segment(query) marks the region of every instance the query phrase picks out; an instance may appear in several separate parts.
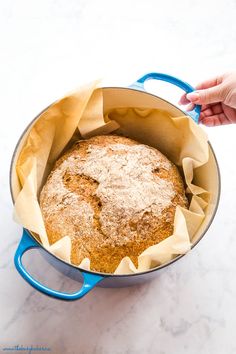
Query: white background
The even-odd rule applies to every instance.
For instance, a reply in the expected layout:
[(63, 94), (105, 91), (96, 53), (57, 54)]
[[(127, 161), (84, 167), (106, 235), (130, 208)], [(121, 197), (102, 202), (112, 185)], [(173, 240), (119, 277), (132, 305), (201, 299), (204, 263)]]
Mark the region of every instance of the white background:
[[(222, 177), (222, 198), (216, 218), (206, 236), (194, 250), (181, 260), (161, 273), (149, 284), (131, 288), (115, 289), (95, 289), (81, 301), (65, 303), (48, 298), (34, 291), (17, 273), (13, 264), (13, 256), (21, 235), (21, 227), (13, 222), (8, 182), (9, 164), (16, 142), (27, 124), (46, 106), (69, 91), (88, 81), (98, 78), (104, 78), (104, 85), (124, 86), (128, 85), (147, 72), (156, 71), (172, 74), (194, 85), (215, 74), (234, 69), (236, 65), (236, 2), (232, 0), (209, 1), (205, 0), (191, 1), (124, 0), (116, 1), (74, 0), (66, 1), (0, 0), (0, 89), (1, 115), (0, 144), (1, 202), (0, 275), (0, 352), (5, 346), (22, 345), (41, 345), (51, 347), (51, 353), (71, 354), (76, 353), (103, 353), (208, 354), (232, 354), (236, 352), (235, 332), (236, 322), (236, 191), (235, 183), (236, 175), (235, 155), (236, 145), (236, 126), (219, 127), (206, 129), (219, 161)], [(47, 264), (42, 260), (41, 271), (48, 274), (49, 284), (61, 289), (70, 291), (78, 289), (79, 284), (70, 282), (58, 274), (51, 273)], [(150, 83), (149, 89), (176, 103), (180, 92), (166, 86)], [(39, 269), (39, 257), (30, 257), (29, 266)]]

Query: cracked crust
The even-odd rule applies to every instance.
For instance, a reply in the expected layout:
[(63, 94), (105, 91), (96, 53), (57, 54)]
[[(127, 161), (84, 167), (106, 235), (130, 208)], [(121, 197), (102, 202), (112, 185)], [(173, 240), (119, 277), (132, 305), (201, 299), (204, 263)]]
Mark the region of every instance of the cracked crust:
[(136, 266), (139, 255), (148, 247), (158, 243), (172, 234), (176, 206), (188, 207), (188, 202), (185, 195), (183, 183), (176, 166), (157, 150), (153, 148), (124, 137), (110, 135), (108, 136), (99, 136), (86, 140), (78, 142), (57, 161), (40, 195), (40, 204), (50, 244), (67, 235), (72, 239), (71, 263), (78, 265), (87, 256), (91, 262), (91, 269), (102, 272), (113, 273), (123, 257), (129, 256)]

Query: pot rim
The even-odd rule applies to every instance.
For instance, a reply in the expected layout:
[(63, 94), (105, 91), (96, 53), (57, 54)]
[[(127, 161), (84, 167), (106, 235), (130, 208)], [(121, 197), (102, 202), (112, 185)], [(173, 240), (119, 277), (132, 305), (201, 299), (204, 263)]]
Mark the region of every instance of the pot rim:
[[(210, 227), (215, 217), (219, 204), (221, 193), (221, 178), (219, 166), (214, 150), (209, 140), (208, 139), (208, 144), (210, 148), (214, 158), (216, 165), (219, 183), (219, 188), (215, 208), (206, 228), (202, 234), (197, 241), (193, 243), (190, 250), (184, 254), (179, 255), (173, 259), (168, 262), (143, 272), (134, 273), (130, 274), (123, 274), (105, 273), (89, 270), (84, 269), (77, 266), (73, 264), (69, 263), (50, 252), (40, 243), (30, 230), (25, 229), (30, 236), (37, 242), (40, 247), (50, 255), (60, 261), (82, 272), (99, 275), (106, 277), (126, 277), (142, 275), (156, 271), (164, 268), (174, 263), (188, 254), (202, 239)], [(31, 125), (51, 106), (58, 101), (55, 101), (40, 112), (26, 127), (20, 136), (14, 150), (11, 160), (9, 175), (10, 192), (12, 201), (14, 206), (15, 199), (14, 201), (12, 184), (12, 180), (11, 180), (13, 168), (13, 163), (20, 143), (26, 132)], [(141, 93), (149, 95), (164, 101), (169, 104), (183, 113), (183, 115), (189, 115), (181, 109), (170, 102), (158, 96), (148, 92), (139, 90), (140, 89), (129, 87), (123, 87), (109, 86), (107, 87), (102, 87), (102, 89), (121, 89), (141, 92)]]

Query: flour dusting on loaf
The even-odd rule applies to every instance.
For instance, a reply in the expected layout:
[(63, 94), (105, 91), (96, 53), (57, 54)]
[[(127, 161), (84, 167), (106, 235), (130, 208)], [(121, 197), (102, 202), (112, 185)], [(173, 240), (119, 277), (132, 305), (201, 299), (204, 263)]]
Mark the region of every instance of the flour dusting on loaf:
[(103, 272), (113, 273), (123, 257), (129, 256), (137, 266), (137, 258), (146, 248), (159, 242), (172, 234), (176, 205), (187, 207), (188, 203), (185, 194), (182, 180), (176, 167), (162, 154), (156, 149), (127, 138), (109, 135), (111, 136), (99, 136), (76, 143), (73, 148), (63, 155), (57, 162), (40, 194), (40, 204), (50, 244), (65, 236), (71, 237), (72, 243), (71, 262), (78, 265), (86, 256), (91, 259), (91, 269)]

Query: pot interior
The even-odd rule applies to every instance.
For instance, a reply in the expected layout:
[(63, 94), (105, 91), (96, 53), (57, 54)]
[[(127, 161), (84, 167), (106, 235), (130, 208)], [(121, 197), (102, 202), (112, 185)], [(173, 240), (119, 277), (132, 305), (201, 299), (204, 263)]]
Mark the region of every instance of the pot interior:
[[(172, 117), (178, 117), (184, 115), (185, 113), (175, 106), (161, 98), (151, 94), (130, 88), (106, 87), (108, 88), (103, 88), (104, 110), (104, 114), (114, 108), (134, 107), (141, 108), (153, 108), (167, 111)], [(195, 170), (195, 174), (194, 183), (199, 184), (210, 192), (210, 198), (206, 211), (205, 209), (206, 217), (195, 234), (192, 240), (193, 246), (202, 238), (213, 220), (218, 205), (220, 192), (220, 176), (217, 161), (210, 143), (209, 144), (209, 160), (205, 165)], [(124, 121), (121, 116), (118, 122), (120, 126), (119, 132), (139, 141), (158, 148), (155, 136), (153, 132), (153, 125), (155, 122), (145, 118), (145, 125), (143, 119), (137, 119), (135, 121)], [(20, 190), (20, 185), (16, 174), (15, 167), (18, 157), (27, 137), (28, 133), (40, 115), (33, 120), (23, 133), (16, 147), (12, 160), (10, 178), (10, 184), (13, 201), (15, 200)], [(133, 129), (134, 123), (136, 127), (134, 136)], [(37, 237), (34, 233), (33, 235), (37, 240)], [(156, 268), (155, 269), (163, 267), (163, 265)], [(166, 152), (161, 151), (168, 156)]]

